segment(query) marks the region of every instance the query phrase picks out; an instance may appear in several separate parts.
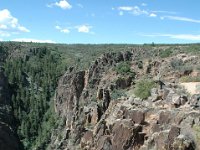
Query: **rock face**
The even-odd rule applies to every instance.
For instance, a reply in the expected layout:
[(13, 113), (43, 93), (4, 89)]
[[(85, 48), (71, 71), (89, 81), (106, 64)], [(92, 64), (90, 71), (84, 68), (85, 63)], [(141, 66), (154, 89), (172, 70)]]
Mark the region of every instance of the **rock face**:
[(11, 99), (9, 91), (8, 82), (6, 76), (5, 77), (3, 68), (0, 68), (0, 149), (5, 150), (18, 150), (23, 149), (21, 146), (21, 145), (18, 138), (14, 131), (13, 124), (14, 123), (13, 120), (11, 104)]
[[(60, 126), (59, 131), (52, 134), (51, 143), (48, 149), (68, 149), (73, 150), (77, 149), (90, 150), (148, 150), (196, 150), (200, 149), (199, 144), (200, 140), (199, 136), (200, 126), (200, 116), (199, 107), (200, 109), (199, 95), (190, 96), (175, 82), (170, 82), (172, 78), (179, 76), (180, 77), (181, 73), (174, 72), (170, 66), (170, 61), (176, 57), (161, 61), (157, 60), (154, 61), (146, 60), (139, 62), (144, 63), (143, 67), (138, 66), (138, 55), (143, 53), (134, 49), (130, 52), (110, 53), (105, 54), (95, 61), (88, 70), (75, 72), (75, 69), (70, 69), (59, 81), (59, 85), (56, 92), (55, 99), (55, 109), (60, 118), (65, 122), (63, 126)], [(116, 99), (112, 99), (111, 94), (117, 89), (126, 90), (130, 92), (134, 85), (131, 78), (127, 77), (120, 79), (118, 75), (111, 69), (119, 63), (124, 61), (131, 61), (131, 67), (136, 73), (136, 80), (147, 74), (150, 76), (155, 76), (160, 75), (163, 79), (162, 86), (158, 86), (151, 90), (151, 95), (148, 99), (142, 100), (133, 95)], [(160, 70), (157, 68), (163, 68), (167, 71)], [(61, 134), (62, 136), (58, 138)]]

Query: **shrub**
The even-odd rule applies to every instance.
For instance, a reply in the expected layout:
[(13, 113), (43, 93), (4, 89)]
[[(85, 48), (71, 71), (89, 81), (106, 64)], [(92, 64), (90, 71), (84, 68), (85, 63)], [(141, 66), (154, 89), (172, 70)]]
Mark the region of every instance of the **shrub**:
[(193, 129), (195, 132), (196, 139), (199, 141), (200, 139), (200, 126), (195, 124), (193, 127)]
[(171, 49), (168, 49), (160, 51), (159, 55), (160, 55), (161, 58), (165, 58), (170, 56), (173, 52)]
[(200, 70), (200, 65), (197, 65), (196, 68), (199, 72)]
[(119, 74), (124, 75), (128, 75), (134, 78), (135, 76), (135, 71), (134, 73), (131, 69), (131, 64), (128, 62), (122, 62), (120, 63), (116, 66), (114, 70)]
[(180, 71), (180, 72), (188, 74), (192, 72), (194, 68), (194, 66), (192, 65), (184, 64), (182, 60), (178, 59), (175, 59), (170, 62), (173, 69), (176, 70)]
[(194, 77), (188, 76), (184, 76), (180, 78), (180, 82), (200, 82), (200, 77)]
[(138, 98), (144, 99), (148, 98), (150, 96), (150, 92), (153, 87), (155, 87), (155, 82), (153, 80), (147, 79), (142, 79), (137, 82), (136, 83), (134, 91), (135, 96), (140, 97)]
[(184, 52), (188, 53), (197, 54), (200, 52), (200, 48), (199, 45), (190, 45), (190, 46), (185, 48), (184, 51)]
[(180, 69), (183, 65), (183, 61), (179, 59), (175, 59), (170, 62), (173, 69), (177, 70), (181, 70)]
[(130, 63), (126, 62), (121, 62), (123, 63), (118, 64), (116, 68), (115, 69), (118, 74), (125, 74), (131, 71), (130, 67)]
[(194, 67), (190, 65), (185, 65), (180, 67), (180, 71), (184, 72), (188, 72), (191, 73), (192, 72)]
[(143, 69), (143, 62), (142, 61), (138, 61), (137, 64), (139, 69)]
[(115, 100), (122, 97), (123, 96), (127, 96), (124, 90), (120, 90), (114, 89), (111, 94), (111, 99), (114, 99)]

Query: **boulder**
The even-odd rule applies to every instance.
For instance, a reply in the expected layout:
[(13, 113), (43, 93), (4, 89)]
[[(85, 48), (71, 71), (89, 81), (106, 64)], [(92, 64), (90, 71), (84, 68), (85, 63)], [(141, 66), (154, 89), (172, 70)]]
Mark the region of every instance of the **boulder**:
[(132, 149), (138, 147), (143, 144), (144, 140), (144, 135), (142, 138), (141, 135), (138, 133), (141, 132), (142, 128), (141, 126), (133, 126), (135, 125), (131, 122), (127, 120), (121, 120), (120, 122), (116, 122), (113, 127), (112, 134), (113, 134), (112, 143), (112, 150), (123, 150)]
[(176, 126), (172, 126), (169, 132), (168, 138), (167, 141), (167, 148), (165, 149), (172, 149), (172, 145), (174, 142), (175, 138), (179, 136), (180, 132), (180, 128)]
[(114, 150), (112, 148), (111, 137), (109, 136), (103, 136), (101, 137), (100, 137), (99, 141), (98, 141), (96, 150)]
[(160, 125), (165, 124), (169, 124), (171, 119), (172, 119), (172, 117), (171, 112), (167, 111), (161, 111), (159, 115), (158, 124), (162, 124)]
[(189, 101), (190, 106), (192, 106), (194, 108), (200, 108), (200, 94), (196, 94), (192, 96)]
[(81, 139), (80, 145), (81, 149), (88, 150), (89, 150), (89, 145), (91, 145), (92, 141), (93, 135), (92, 131), (87, 131), (87, 133), (86, 131)]
[(124, 111), (123, 109), (123, 114), (124, 118), (128, 119), (132, 119), (130, 120), (137, 124), (143, 124), (145, 119), (145, 113), (143, 111), (139, 110), (129, 110), (125, 109)]

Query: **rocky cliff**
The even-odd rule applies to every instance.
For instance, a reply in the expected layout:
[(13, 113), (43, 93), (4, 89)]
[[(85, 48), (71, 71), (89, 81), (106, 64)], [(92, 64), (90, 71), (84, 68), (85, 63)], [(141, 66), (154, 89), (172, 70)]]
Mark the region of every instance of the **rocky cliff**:
[[(198, 57), (183, 54), (161, 59), (154, 52), (155, 57), (153, 60), (148, 56), (148, 52), (145, 52), (140, 49), (134, 49), (130, 51), (115, 53), (107, 53), (103, 55), (92, 64), (88, 70), (77, 72), (75, 68), (70, 68), (59, 81), (58, 87), (55, 96), (55, 109), (63, 123), (52, 133), (51, 142), (49, 149), (62, 149), (109, 150), (147, 150), (151, 149), (162, 150), (193, 150), (200, 149), (199, 145), (200, 139), (200, 118), (199, 105), (200, 95), (189, 95), (179, 84), (179, 79), (183, 76), (187, 76), (192, 75), (193, 69), (187, 70), (177, 69), (177, 63), (181, 62), (181, 66), (194, 65), (198, 64)], [(140, 79), (147, 76), (158, 85), (151, 89), (150, 97), (143, 99), (139, 98), (134, 95), (132, 91), (135, 87), (135, 82)], [(131, 65), (131, 72), (135, 73), (134, 77), (129, 73), (121, 75), (113, 69), (122, 62), (129, 62)], [(116, 98), (112, 96), (116, 90), (123, 91), (127, 95)]]
[(18, 137), (15, 132), (15, 126), (14, 121), (11, 104), (11, 93), (9, 87), (8, 81), (5, 75), (4, 74), (4, 69), (2, 68), (0, 68), (0, 149), (5, 150), (19, 150), (23, 149), (19, 141)]

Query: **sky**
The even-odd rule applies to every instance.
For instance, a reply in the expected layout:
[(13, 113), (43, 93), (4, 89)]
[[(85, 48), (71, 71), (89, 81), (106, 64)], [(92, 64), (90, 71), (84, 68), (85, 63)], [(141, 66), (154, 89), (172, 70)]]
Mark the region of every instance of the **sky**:
[(94, 44), (105, 43), (129, 43), (133, 44), (154, 43), (200, 43), (200, 12), (199, 8), (200, 4), (200, 0), (120, 0), (0, 0), (0, 41), (14, 41), (56, 43), (64, 43), (68, 44), (75, 43), (90, 43)]

